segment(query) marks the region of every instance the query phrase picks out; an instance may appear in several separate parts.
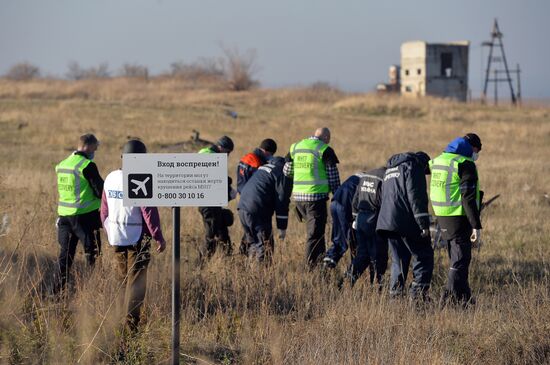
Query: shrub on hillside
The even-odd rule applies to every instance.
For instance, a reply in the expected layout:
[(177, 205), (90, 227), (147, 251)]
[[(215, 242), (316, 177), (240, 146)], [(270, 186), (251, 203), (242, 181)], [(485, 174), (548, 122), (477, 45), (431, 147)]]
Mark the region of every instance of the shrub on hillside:
[(128, 78), (135, 78), (148, 79), (149, 75), (149, 72), (147, 67), (142, 65), (136, 64), (131, 64), (127, 63), (122, 66), (122, 67), (119, 73), (120, 76)]
[(34, 79), (40, 77), (40, 71), (38, 67), (31, 64), (27, 62), (23, 62), (14, 65), (9, 69), (5, 76), (7, 78), (11, 80), (20, 81), (24, 81)]
[(222, 47), (224, 55), (224, 59), (223, 61), (226, 78), (230, 89), (236, 91), (242, 91), (251, 89), (258, 86), (259, 82), (253, 78), (258, 71), (257, 58), (257, 54), (255, 50), (251, 49), (242, 54), (238, 48), (231, 48)]
[(94, 79), (102, 79), (109, 78), (110, 74), (107, 63), (102, 63), (95, 67), (82, 68), (77, 62), (73, 61), (68, 64), (68, 72), (66, 73), (66, 77), (71, 80)]
[(222, 81), (225, 76), (224, 71), (219, 60), (212, 58), (201, 58), (199, 61), (189, 64), (182, 61), (173, 62), (170, 66), (170, 74), (171, 76), (195, 82), (200, 81)]

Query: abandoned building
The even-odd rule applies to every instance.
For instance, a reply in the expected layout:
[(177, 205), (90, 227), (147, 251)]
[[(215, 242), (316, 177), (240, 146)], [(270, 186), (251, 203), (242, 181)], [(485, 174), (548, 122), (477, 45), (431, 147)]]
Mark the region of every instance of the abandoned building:
[(465, 41), (446, 43), (427, 43), (423, 41), (404, 42), (401, 47), (401, 73), (400, 81), (401, 95), (409, 97), (421, 97), (426, 95), (451, 98), (467, 102), (468, 92), (468, 64), (469, 42)]

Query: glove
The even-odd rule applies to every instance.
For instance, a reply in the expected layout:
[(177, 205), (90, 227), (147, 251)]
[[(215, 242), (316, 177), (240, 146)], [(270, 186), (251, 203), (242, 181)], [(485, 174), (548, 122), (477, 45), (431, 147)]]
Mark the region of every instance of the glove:
[(421, 237), (424, 238), (428, 238), (430, 237), (430, 233), (429, 229), (422, 229), (421, 233)]
[(355, 219), (352, 224), (352, 229), (357, 230), (357, 222)]
[(286, 229), (280, 229), (278, 230), (279, 234), (279, 239), (284, 240), (286, 236)]
[(237, 196), (237, 191), (235, 189), (231, 188), (229, 195), (230, 199), (231, 200), (235, 199)]
[(472, 241), (472, 246), (475, 247), (481, 247), (481, 230), (479, 229), (473, 229), (470, 238), (471, 243)]

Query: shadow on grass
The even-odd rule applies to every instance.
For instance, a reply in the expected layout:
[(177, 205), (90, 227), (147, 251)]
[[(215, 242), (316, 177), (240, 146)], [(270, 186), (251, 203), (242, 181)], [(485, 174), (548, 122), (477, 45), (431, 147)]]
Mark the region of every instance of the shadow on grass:
[(530, 260), (508, 259), (498, 256), (494, 256), (482, 261), (472, 262), (471, 276), (473, 280), (478, 282), (481, 287), (487, 287), (495, 286), (499, 288), (512, 285), (525, 286), (531, 283), (548, 283), (550, 276), (550, 263), (542, 260)]

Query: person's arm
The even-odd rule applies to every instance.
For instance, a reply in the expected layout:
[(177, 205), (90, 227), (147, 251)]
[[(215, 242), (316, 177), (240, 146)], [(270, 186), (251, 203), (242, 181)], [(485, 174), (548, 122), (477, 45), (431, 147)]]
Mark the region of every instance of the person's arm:
[(293, 179), (294, 170), (293, 165), (293, 161), (290, 153), (287, 153), (286, 157), (285, 158), (285, 164), (283, 168), (283, 171), (284, 175), (291, 179)]
[(458, 165), (458, 174), (460, 178), (460, 189), (463, 207), (468, 220), (473, 229), (482, 229), (480, 218), (480, 208), (479, 210), (476, 194), (476, 188), (478, 180), (477, 170), (475, 164), (469, 161), (465, 161)]
[(277, 228), (281, 230), (286, 230), (288, 223), (288, 215), (289, 209), (290, 199), (292, 188), (292, 183), (288, 177), (282, 175), (277, 178), (275, 187), (277, 196), (275, 202), (275, 208), (276, 220)]
[(352, 214), (354, 218), (357, 216), (359, 208), (359, 198), (363, 179), (361, 178), (358, 184), (353, 197), (352, 202)]
[(86, 168), (84, 168), (83, 173), (84, 176), (89, 183), (92, 189), (95, 196), (100, 199), (102, 198), (104, 182), (98, 170), (97, 166), (94, 162), (90, 162)]
[(325, 163), (327, 175), (330, 191), (334, 194), (340, 185), (340, 181), (339, 172), (337, 166), (339, 161), (334, 151), (330, 146), (324, 152), (322, 158), (324, 163)]
[(148, 229), (151, 236), (158, 244), (157, 251), (162, 252), (166, 246), (166, 242), (163, 235), (160, 222), (160, 218), (158, 210), (156, 207), (141, 207), (141, 212), (145, 223)]
[(430, 225), (429, 219), (427, 187), (425, 175), (423, 169), (418, 166), (413, 165), (411, 169), (405, 175), (406, 190), (409, 203), (415, 219), (421, 231), (422, 230), (428, 230)]
[(101, 201), (100, 214), (101, 224), (104, 225), (105, 220), (108, 218), (109, 212), (106, 195), (105, 196), (105, 191), (103, 191)]

